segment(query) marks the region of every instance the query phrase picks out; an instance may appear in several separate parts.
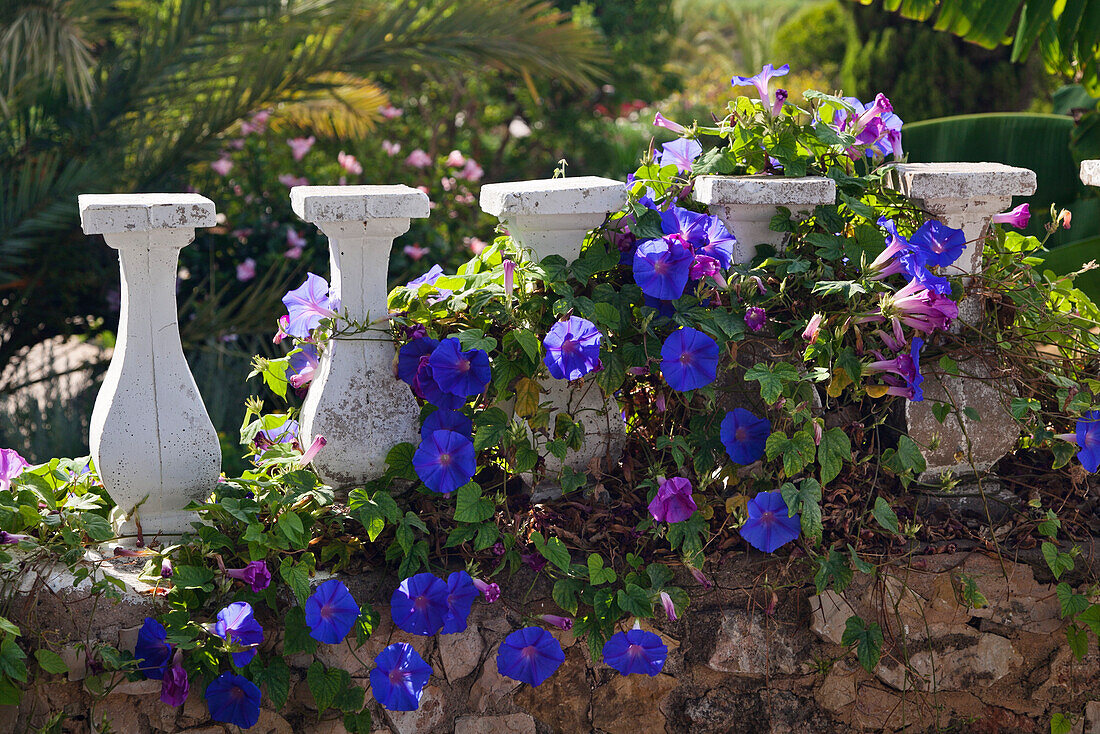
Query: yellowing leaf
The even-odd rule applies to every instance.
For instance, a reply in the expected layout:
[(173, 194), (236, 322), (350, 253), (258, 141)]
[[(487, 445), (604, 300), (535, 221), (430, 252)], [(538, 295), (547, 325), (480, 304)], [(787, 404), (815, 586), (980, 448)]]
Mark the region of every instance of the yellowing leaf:
[(725, 505), (727, 514), (734, 514), (739, 513), (743, 515), (747, 514), (747, 507), (748, 497), (743, 494), (737, 494), (726, 499)]
[(700, 501), (697, 505), (699, 511), (704, 520), (712, 520), (714, 513), (714, 509), (712, 505), (708, 503)]
[(516, 394), (516, 399), (515, 408), (516, 414), (522, 417), (528, 417), (534, 415), (538, 409), (540, 387), (537, 382), (529, 378), (522, 378), (517, 382), (515, 390)]
[(870, 398), (882, 398), (887, 394), (888, 386), (882, 385), (871, 385), (865, 387), (865, 391)]
[(835, 398), (839, 396), (848, 385), (852, 384), (852, 380), (847, 371), (841, 368), (837, 368), (834, 372), (831, 380), (827, 388), (827, 393), (829, 397)]

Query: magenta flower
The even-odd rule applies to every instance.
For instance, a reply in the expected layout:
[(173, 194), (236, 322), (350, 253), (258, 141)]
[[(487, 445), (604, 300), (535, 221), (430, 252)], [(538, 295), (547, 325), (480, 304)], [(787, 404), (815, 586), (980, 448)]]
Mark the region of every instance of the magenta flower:
[(1023, 228), (1028, 225), (1030, 218), (1030, 212), (1028, 203), (1024, 203), (1009, 211), (993, 215), (991, 222), (998, 224), (1006, 224), (1018, 228)]
[(633, 267), (635, 281), (644, 294), (660, 300), (675, 300), (681, 297), (689, 278), (691, 264), (694, 258), (690, 249), (670, 237), (649, 240), (640, 244), (634, 254)]
[(648, 510), (655, 521), (674, 523), (686, 520), (696, 511), (697, 506), (692, 497), (692, 486), (688, 479), (680, 477), (673, 477), (662, 482), (653, 500), (649, 503)]
[(391, 157), (395, 156), (401, 151), (401, 144), (387, 140), (383, 140), (381, 144), (382, 149), (385, 154)]
[(510, 305), (514, 287), (514, 275), (517, 263), (509, 258), (502, 261), (503, 272), (504, 271), (503, 285), (508, 302)]
[(462, 168), (466, 165), (467, 161), (466, 157), (458, 150), (452, 150), (445, 162), (445, 166), (453, 168)]
[(432, 160), (431, 156), (421, 149), (417, 148), (410, 153), (405, 160), (406, 165), (418, 169), (422, 169), (432, 164)]
[(165, 579), (169, 579), (173, 576), (174, 572), (172, 564), (168, 557), (164, 557), (162, 560), (160, 576)]
[(292, 188), (298, 186), (304, 186), (309, 184), (308, 178), (296, 176), (290, 173), (283, 173), (278, 176), (278, 181), (288, 188)]
[(430, 253), (430, 248), (420, 246), (416, 244), (403, 246), (403, 252), (411, 258), (412, 260), (417, 261), (421, 259), (425, 256)]
[(899, 319), (901, 323), (928, 335), (936, 330), (946, 330), (958, 315), (958, 306), (954, 301), (927, 288), (914, 280), (892, 296), (884, 299), (881, 308), (881, 315), (870, 317), (881, 319), (885, 315), (890, 315)]
[(459, 178), (461, 178), (471, 182), (477, 182), (482, 178), (484, 171), (473, 159), (468, 159), (466, 164), (461, 171), (457, 174)]
[(362, 166), (355, 157), (342, 151), (339, 151), (337, 159), (339, 164), (344, 170), (353, 175), (358, 175), (362, 174), (363, 170)]
[(706, 589), (712, 588), (713, 584), (705, 574), (699, 569), (689, 566), (689, 570), (695, 580)]
[(403, 110), (395, 107), (391, 105), (387, 105), (380, 110), (380, 112), (385, 119), (394, 119), (401, 116), (403, 114)]
[(485, 599), (487, 603), (495, 603), (500, 597), (501, 592), (499, 585), (495, 583), (491, 583), (475, 578), (473, 582), (475, 586)]
[(250, 586), (253, 592), (259, 593), (270, 586), (271, 574), (265, 561), (252, 561), (243, 568), (235, 569), (226, 569), (226, 575), (227, 577), (244, 582)]
[(767, 439), (772, 432), (769, 418), (758, 418), (745, 408), (735, 408), (727, 413), (721, 424), (720, 431), (721, 441), (732, 461), (742, 465), (752, 464), (763, 456)]
[(703, 387), (710, 384), (715, 380), (719, 358), (719, 348), (714, 339), (702, 332), (689, 327), (682, 327), (666, 338), (661, 350), (661, 370), (667, 384), (675, 390), (682, 392)]
[(776, 90), (775, 97), (771, 110), (773, 116), (777, 116), (781, 114), (784, 105), (789, 95), (786, 89), (780, 88)]
[(903, 382), (887, 378), (893, 385), (887, 390), (888, 394), (906, 397), (909, 401), (918, 402), (924, 398), (921, 386), (923, 378), (920, 372), (919, 355), (924, 343), (920, 337), (914, 337), (908, 354), (901, 354), (890, 360), (879, 360), (864, 366), (863, 371), (867, 374), (889, 373), (900, 378)]
[(910, 246), (916, 251), (922, 253), (927, 264), (941, 267), (953, 264), (962, 254), (966, 247), (966, 240), (965, 235), (961, 229), (952, 228), (936, 220), (928, 220), (909, 239)]
[(298, 288), (287, 293), (282, 300), (288, 310), (289, 322), (286, 330), (289, 335), (302, 339), (309, 338), (311, 330), (317, 327), (323, 319), (338, 316), (329, 297), (329, 284), (324, 278), (309, 272), (304, 284)]
[(764, 308), (752, 306), (746, 309), (744, 320), (747, 328), (753, 332), (759, 332), (764, 328), (767, 318), (766, 311)]
[(686, 138), (679, 138), (674, 141), (662, 145), (661, 150), (656, 157), (657, 164), (661, 166), (668, 165), (675, 165), (680, 173), (690, 173), (694, 162), (702, 154), (702, 147), (697, 141)]
[(295, 388), (300, 388), (310, 383), (319, 367), (319, 359), (315, 345), (304, 343), (290, 353), (288, 360), (287, 375), (290, 384)]
[(572, 629), (574, 621), (573, 618), (550, 614), (544, 614), (539, 617), (542, 621), (563, 631), (567, 631)]
[(787, 75), (789, 71), (789, 65), (785, 64), (777, 69), (769, 63), (764, 65), (761, 71), (754, 76), (750, 77), (734, 76), (731, 80), (732, 86), (755, 86), (760, 99), (766, 106), (771, 106), (770, 93), (770, 79)]
[(463, 242), (470, 250), (474, 255), (478, 255), (487, 247), (487, 243), (476, 237), (464, 237)]
[(256, 276), (256, 261), (250, 256), (236, 266), (236, 276), (239, 281), (245, 282), (252, 279)]
[(300, 161), (309, 152), (316, 141), (315, 135), (307, 138), (303, 137), (291, 138), (286, 141), (292, 152), (292, 156), (295, 161)]
[(322, 435), (317, 435), (310, 445), (303, 453), (299, 460), (299, 466), (304, 467), (310, 463), (327, 443), (327, 439)]
[(642, 673), (652, 676), (659, 675), (667, 658), (668, 649), (659, 636), (653, 633), (636, 628), (631, 630), (614, 634), (604, 645), (602, 651), (604, 662), (623, 675)]
[(227, 176), (234, 166), (233, 162), (225, 155), (210, 164), (211, 169), (220, 176), (224, 177)]
[(700, 254), (696, 254), (691, 265), (689, 272), (689, 277), (692, 281), (696, 281), (706, 277), (710, 277), (716, 280), (720, 285), (724, 285), (724, 280), (720, 274), (720, 266), (719, 261), (712, 257)]
[(13, 449), (0, 449), (0, 491), (6, 491), (10, 490), (11, 480), (20, 475), (30, 465)]
[(660, 601), (669, 621), (677, 621), (678, 617), (677, 616), (675, 604), (668, 593), (662, 590), (659, 595)]
[(189, 680), (186, 672), (182, 665), (182, 651), (176, 650), (171, 666), (166, 669), (162, 678), (162, 687), (160, 695), (160, 699), (164, 704), (175, 707), (183, 705), (187, 698), (189, 691)]
[(740, 530), (742, 537), (752, 546), (766, 553), (771, 553), (783, 545), (797, 538), (800, 533), (800, 515), (789, 516), (789, 510), (779, 491), (760, 492), (749, 501), (747, 506), (748, 518)]
[(802, 338), (812, 344), (816, 342), (824, 316), (822, 313), (815, 313), (811, 318), (802, 334)]
[(458, 338), (444, 338), (433, 351), (429, 358), (429, 365), (436, 384), (445, 392), (463, 398), (477, 395), (484, 391), (491, 378), (491, 368), (487, 353), (480, 349), (462, 350)]
[(557, 322), (551, 327), (543, 341), (545, 351), (544, 362), (553, 378), (572, 381), (580, 379), (591, 372), (603, 369), (599, 354), (602, 336), (599, 330), (591, 321), (575, 316), (570, 316), (567, 320)]
[(14, 545), (26, 540), (31, 540), (31, 535), (9, 533), (6, 531), (0, 531), (0, 545), (7, 545), (9, 544)]
[(654, 119), (653, 125), (666, 128), (679, 135), (683, 135), (686, 130), (685, 126), (667, 119), (659, 112), (657, 112)]
[(413, 456), (412, 463), (417, 475), (431, 491), (443, 494), (452, 492), (468, 483), (476, 471), (476, 454), (470, 439), (454, 431), (440, 430), (434, 432), (421, 441)]

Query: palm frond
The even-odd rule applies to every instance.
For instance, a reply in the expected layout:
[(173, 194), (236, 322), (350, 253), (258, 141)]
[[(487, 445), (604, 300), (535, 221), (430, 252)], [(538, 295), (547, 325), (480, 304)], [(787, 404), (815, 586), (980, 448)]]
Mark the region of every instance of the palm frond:
[(374, 130), (381, 117), (381, 109), (389, 103), (387, 92), (368, 79), (341, 72), (327, 72), (310, 80), (310, 85), (294, 92), (287, 101), (277, 106), (269, 124), (276, 130), (286, 128), (303, 130), (324, 136), (343, 138), (362, 137)]

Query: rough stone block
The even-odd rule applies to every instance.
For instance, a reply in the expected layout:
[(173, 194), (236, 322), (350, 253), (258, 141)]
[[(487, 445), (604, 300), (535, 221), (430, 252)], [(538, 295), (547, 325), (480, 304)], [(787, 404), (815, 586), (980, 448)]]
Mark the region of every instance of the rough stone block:
[(531, 716), (522, 713), (499, 716), (464, 716), (456, 719), (455, 734), (535, 734), (536, 730), (535, 723)]
[[(1081, 162), (1080, 171), (1080, 179), (1085, 185), (1092, 186), (1100, 186), (1100, 160), (1085, 160)], [(1100, 721), (1098, 721), (1098, 727), (1100, 727)]]
[(78, 198), (82, 230), (87, 234), (103, 234), (129, 232), (144, 232), (159, 229), (190, 229), (216, 226), (216, 214), (214, 202), (197, 194), (180, 193), (154, 194), (82, 194)]
[(487, 184), (482, 187), (480, 195), (480, 205), (485, 212), (502, 219), (508, 219), (518, 216), (578, 214), (591, 213), (605, 215), (622, 207), (628, 198), (625, 183), (611, 179), (592, 176), (584, 176)]
[(312, 223), (331, 222), (350, 222), (383, 219), (404, 219), (428, 217), (430, 212), (429, 199), (425, 193), (405, 185), (368, 185), (364, 186), (295, 186), (290, 191), (293, 212), (304, 220)]

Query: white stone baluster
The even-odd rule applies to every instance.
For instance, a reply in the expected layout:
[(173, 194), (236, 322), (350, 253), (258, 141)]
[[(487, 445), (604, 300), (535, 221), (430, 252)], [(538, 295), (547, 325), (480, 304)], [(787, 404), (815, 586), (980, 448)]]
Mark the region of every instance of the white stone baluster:
[(340, 301), (340, 310), (356, 321), (370, 321), (376, 324), (365, 333), (332, 339), (322, 355), (320, 366), (303, 404), (300, 417), (301, 443), (306, 447), (320, 434), (328, 442), (311, 463), (325, 482), (336, 487), (354, 486), (383, 475), (388, 451), (399, 442), (419, 442), (417, 402), (406, 385), (396, 380), (391, 369), (396, 350), (387, 321), (388, 266), (393, 239), (409, 230), (411, 219), (429, 216), (429, 199), (423, 192), (403, 185), (381, 186), (299, 186), (291, 189), (292, 208), (300, 218), (317, 226), (329, 238), (332, 296)]
[(195, 228), (215, 226), (215, 205), (197, 194), (145, 194), (137, 195), (80, 195), (79, 204), (82, 228), (86, 234), (102, 234), (109, 246), (119, 251), (121, 275), (121, 309), (118, 336), (113, 358), (95, 403), (90, 426), (90, 448), (98, 475), (117, 506), (130, 514), (119, 535), (134, 535), (139, 525), (146, 538), (158, 534), (175, 535), (188, 530), (197, 516), (182, 509), (192, 500), (203, 500), (214, 488), (220, 472), (221, 453), (218, 439), (183, 354), (177, 321), (176, 284), (179, 250), (193, 241)]
[[(1006, 404), (1016, 394), (1011, 382), (1000, 377), (993, 360), (977, 356), (959, 363), (960, 376), (945, 374), (933, 363), (926, 362), (921, 366), (925, 376), (923, 402), (906, 402), (904, 414), (908, 435), (921, 445), (927, 468), (922, 478), (929, 482), (948, 470), (957, 475), (985, 472), (1014, 448), (1020, 431)], [(1034, 194), (1037, 176), (1031, 170), (994, 163), (900, 163), (893, 173), (891, 187), (912, 199), (933, 218), (964, 232), (968, 245), (954, 265), (943, 269), (947, 275), (981, 273), (984, 243), (992, 216), (1011, 207), (1012, 197)], [(974, 323), (981, 317), (981, 299), (975, 296), (964, 296), (959, 303), (959, 322)], [(936, 401), (956, 405), (959, 412), (940, 423), (931, 410)], [(977, 411), (981, 420), (973, 421), (962, 412), (969, 407)], [(992, 484), (986, 491), (999, 491)]]
[(694, 199), (707, 205), (712, 216), (718, 216), (737, 241), (732, 262), (739, 264), (750, 262), (754, 258), (758, 244), (767, 244), (782, 252), (787, 233), (770, 230), (770, 223), (780, 206), (788, 208), (796, 219), (803, 219), (810, 215), (816, 206), (834, 203), (836, 187), (833, 179), (822, 177), (791, 177), (757, 175), (753, 176), (700, 176), (695, 180)]
[(982, 261), (982, 244), (992, 215), (1009, 209), (1013, 196), (1028, 196), (1036, 191), (1036, 177), (1033, 171), (997, 163), (915, 163), (899, 164), (893, 172), (891, 187), (912, 199), (932, 217), (951, 227), (963, 230), (968, 243), (963, 253), (955, 264), (944, 269), (946, 274), (974, 274), (980, 272)]
[(1080, 171), (1080, 179), (1086, 186), (1100, 186), (1100, 160), (1085, 160), (1081, 162)]
[[(499, 218), (520, 245), (531, 250), (536, 261), (557, 254), (570, 263), (579, 257), (586, 232), (602, 224), (609, 213), (619, 210), (628, 199), (625, 183), (600, 177), (576, 177), (489, 184), (482, 187), (480, 201), (483, 210)], [(625, 428), (614, 399), (605, 400), (601, 388), (590, 377), (578, 386), (572, 386), (564, 380), (552, 380), (542, 385), (546, 392), (544, 399), (552, 404), (550, 423), (552, 428), (557, 413), (565, 411), (584, 428), (585, 442), (581, 449), (567, 454), (565, 464), (577, 471), (584, 471), (595, 458), (609, 456), (613, 462), (619, 458), (625, 441)], [(542, 450), (548, 475), (558, 474), (562, 467), (562, 461)]]

